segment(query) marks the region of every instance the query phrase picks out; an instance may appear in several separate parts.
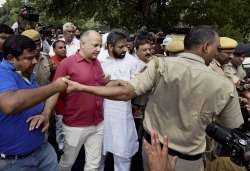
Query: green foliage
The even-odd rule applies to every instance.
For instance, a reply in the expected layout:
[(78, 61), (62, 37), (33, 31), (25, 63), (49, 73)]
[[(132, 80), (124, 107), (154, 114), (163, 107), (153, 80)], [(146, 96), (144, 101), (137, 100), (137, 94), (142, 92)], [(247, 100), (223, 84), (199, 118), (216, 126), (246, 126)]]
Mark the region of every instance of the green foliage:
[[(170, 32), (175, 28), (189, 28), (196, 25), (205, 24), (214, 25), (219, 31), (222, 36), (229, 36), (242, 41), (246, 40), (249, 36), (250, 30), (250, 22), (249, 18), (250, 14), (250, 0), (235, 0), (231, 1), (225, 0), (90, 0), (46, 0), (29, 0), (29, 4), (36, 8), (36, 9), (40, 15), (40, 22), (46, 24), (61, 24), (67, 21), (71, 21), (82, 29), (106, 29), (118, 27), (126, 27), (130, 32), (134, 32), (144, 25), (152, 29), (156, 30), (160, 29), (166, 32)], [(6, 4), (0, 9), (0, 22), (11, 24), (15, 21), (16, 16), (20, 6), (23, 5), (23, 1), (19, 0), (7, 0)]]

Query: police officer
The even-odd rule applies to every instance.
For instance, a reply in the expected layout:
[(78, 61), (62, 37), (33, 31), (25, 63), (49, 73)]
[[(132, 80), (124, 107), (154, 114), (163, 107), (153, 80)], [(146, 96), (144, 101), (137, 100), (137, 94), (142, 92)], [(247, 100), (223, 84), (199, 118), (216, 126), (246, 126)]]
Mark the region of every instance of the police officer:
[(184, 51), (184, 40), (180, 37), (173, 37), (172, 39), (164, 48), (165, 53), (169, 56), (177, 56), (179, 52), (180, 53)]
[(225, 74), (223, 70), (223, 66), (231, 61), (231, 60), (234, 56), (233, 55), (234, 49), (235, 49), (237, 45), (237, 41), (228, 37), (220, 37), (220, 44), (218, 50), (219, 51), (218, 53), (209, 65), (210, 68), (219, 74), (223, 76), (225, 76)]
[(246, 77), (246, 73), (243, 68), (242, 63), (244, 61), (245, 57), (250, 56), (250, 44), (239, 43), (235, 49), (234, 56), (230, 63), (226, 64), (223, 68), (224, 68), (224, 73), (225, 71), (226, 76), (230, 78), (236, 86), (239, 84), (240, 80), (244, 79)]
[[(243, 171), (246, 169), (243, 167), (238, 166), (232, 162), (231, 161), (229, 157), (218, 157), (217, 151), (218, 145), (211, 139), (207, 137), (207, 141), (206, 158), (206, 171), (219, 171), (223, 170), (238, 171)], [(219, 49), (218, 47), (219, 52), (215, 57), (211, 63), (209, 65), (210, 68), (217, 73), (225, 77), (226, 77), (225, 72), (224, 74), (223, 66), (228, 63), (232, 60), (234, 56), (233, 54), (237, 45), (237, 41), (231, 38), (227, 37), (220, 37), (220, 42)]]
[(42, 51), (41, 40), (41, 38), (40, 33), (33, 29), (30, 29), (23, 32), (22, 31), (22, 35), (26, 36), (33, 40), (36, 45), (37, 53), (39, 53), (39, 57), (38, 62), (34, 68), (34, 71), (38, 82), (40, 86), (46, 85), (50, 83), (50, 78), (51, 72), (53, 68), (53, 65), (51, 61), (50, 63), (49, 57), (47, 53)]
[[(169, 157), (178, 156), (176, 167), (176, 171), (191, 170), (200, 171), (204, 170), (202, 155), (206, 148), (205, 131), (207, 125), (211, 122), (213, 117), (217, 117), (226, 127), (234, 128), (240, 126), (243, 122), (239, 104), (237, 92), (228, 79), (217, 74), (207, 67), (217, 53), (217, 49), (219, 45), (219, 40), (218, 33), (209, 26), (198, 26), (193, 28), (185, 37), (184, 42), (185, 53), (178, 54), (178, 57), (160, 58), (156, 58), (150, 61), (146, 70), (138, 75), (129, 82), (121, 81), (112, 81), (115, 86), (109, 87), (98, 86), (100, 87), (83, 85), (72, 81), (68, 81), (70, 88), (77, 91), (83, 91), (107, 97), (111, 99), (127, 100), (134, 96), (143, 94), (150, 91), (151, 93), (145, 111), (144, 125), (145, 133), (145, 139), (150, 140), (152, 130), (155, 129), (159, 136), (160, 142), (163, 143), (163, 136), (167, 133), (169, 140)], [(148, 171), (148, 165), (147, 156), (143, 154), (144, 170)]]

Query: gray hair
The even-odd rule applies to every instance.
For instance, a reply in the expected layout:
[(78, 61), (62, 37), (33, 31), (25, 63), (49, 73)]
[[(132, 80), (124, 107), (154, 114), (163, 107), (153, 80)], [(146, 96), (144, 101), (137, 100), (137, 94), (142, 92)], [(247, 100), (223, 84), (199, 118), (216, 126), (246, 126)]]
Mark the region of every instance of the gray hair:
[(70, 28), (76, 29), (76, 27), (73, 23), (69, 22), (68, 22), (64, 24), (63, 27), (63, 31), (66, 31)]

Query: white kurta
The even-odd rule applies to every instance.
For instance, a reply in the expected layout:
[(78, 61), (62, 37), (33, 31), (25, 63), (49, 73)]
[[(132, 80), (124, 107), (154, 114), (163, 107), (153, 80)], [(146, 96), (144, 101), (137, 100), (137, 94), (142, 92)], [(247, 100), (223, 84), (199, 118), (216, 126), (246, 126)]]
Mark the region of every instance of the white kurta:
[[(134, 121), (132, 113), (131, 101), (116, 101), (105, 99), (104, 102), (104, 133), (103, 152), (104, 156), (108, 151), (114, 154), (122, 157), (129, 158), (133, 156), (138, 150), (139, 145), (138, 142), (138, 138)], [(109, 57), (108, 52), (104, 51), (98, 58), (102, 66), (104, 73), (111, 76), (111, 80), (118, 80), (116, 79), (125, 80), (130, 80), (134, 75), (136, 71), (136, 63), (134, 59), (131, 55), (127, 54), (124, 59), (116, 59)]]

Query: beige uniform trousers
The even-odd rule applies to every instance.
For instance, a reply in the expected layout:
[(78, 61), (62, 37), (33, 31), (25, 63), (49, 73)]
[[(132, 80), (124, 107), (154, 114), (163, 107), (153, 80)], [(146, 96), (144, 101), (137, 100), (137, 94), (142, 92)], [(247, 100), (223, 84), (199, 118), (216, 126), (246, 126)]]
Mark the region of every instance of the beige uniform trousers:
[(231, 161), (229, 157), (218, 157), (217, 159), (210, 161), (211, 160), (206, 161), (206, 171), (245, 171), (247, 170), (243, 167), (241, 167), (235, 164)]

